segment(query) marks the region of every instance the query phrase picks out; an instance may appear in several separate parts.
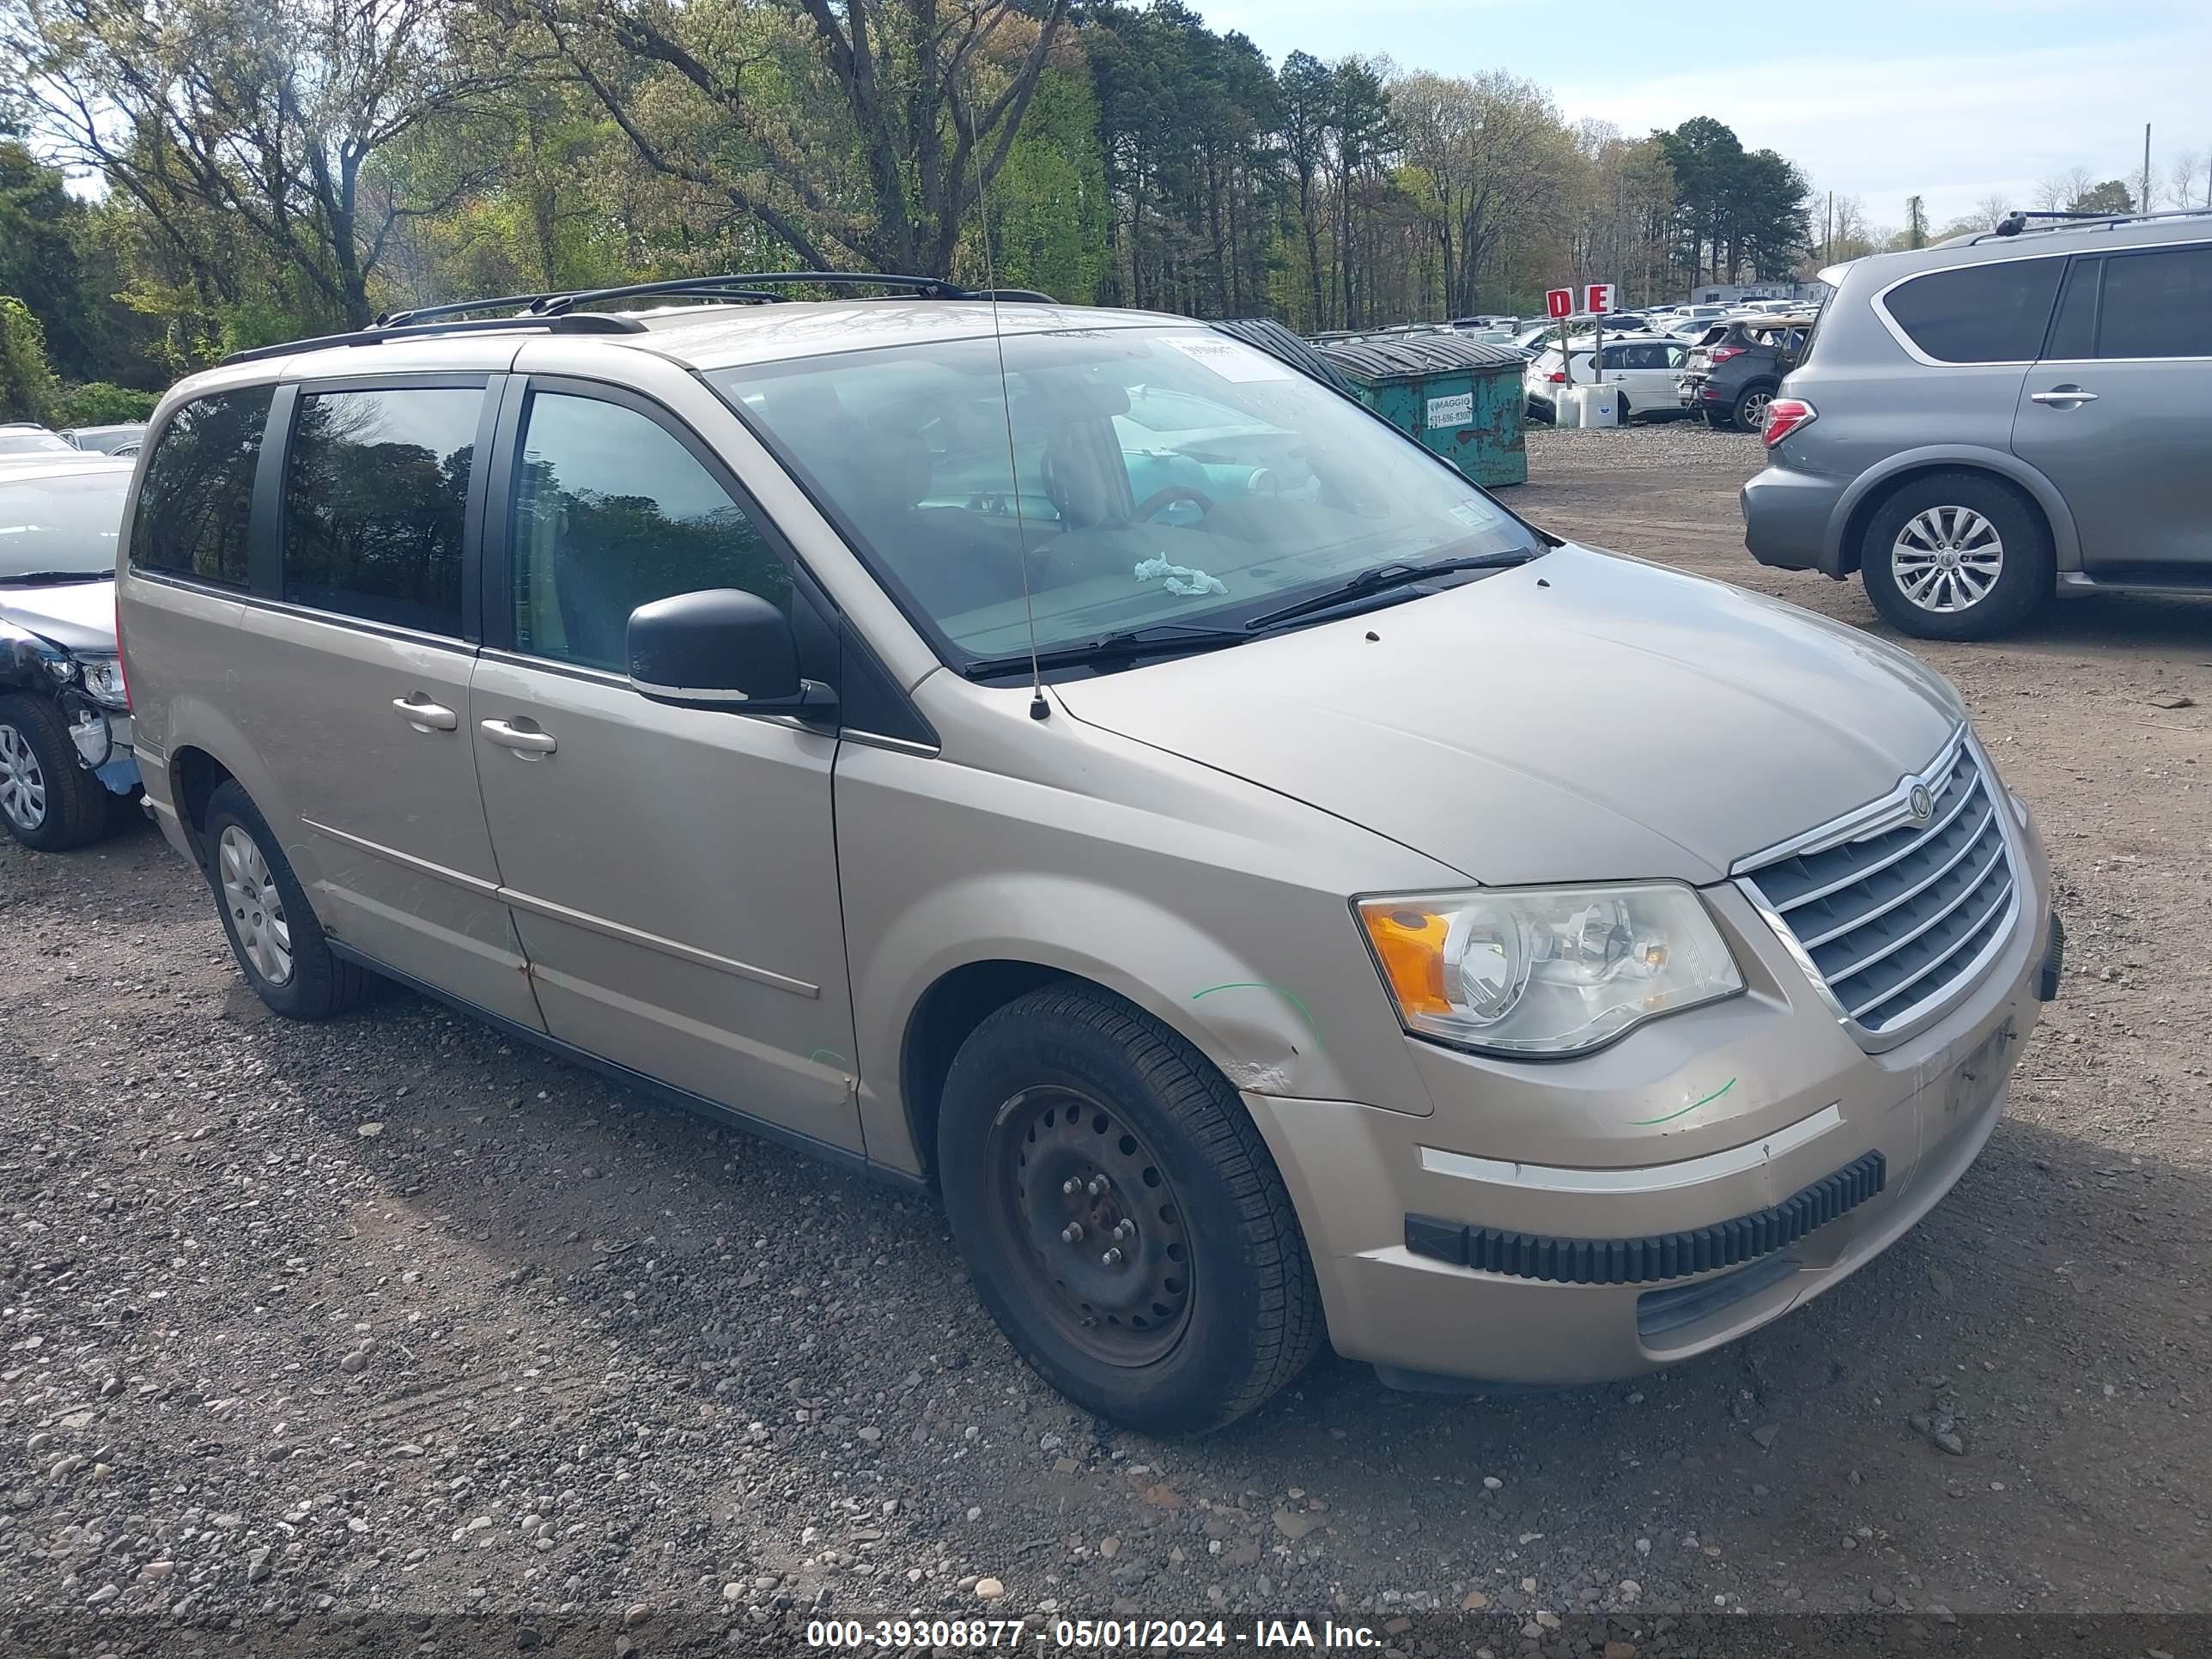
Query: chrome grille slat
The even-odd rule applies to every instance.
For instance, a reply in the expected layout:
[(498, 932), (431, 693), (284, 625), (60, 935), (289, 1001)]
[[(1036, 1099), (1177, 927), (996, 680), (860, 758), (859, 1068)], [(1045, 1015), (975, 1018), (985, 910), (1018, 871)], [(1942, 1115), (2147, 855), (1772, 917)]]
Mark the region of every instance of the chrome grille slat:
[(1905, 978), (1893, 984), (1880, 996), (1861, 1004), (1849, 1011), (1855, 1019), (1866, 1012), (1895, 1000), (1905, 990), (1917, 983), (1951, 958), (1971, 940), (2002, 909), (2012, 896), (2012, 884), (2008, 877), (1972, 927), (1942, 953)]
[[(1997, 846), (1989, 851), (1985, 862), (1975, 872), (1972, 879), (1943, 907), (1917, 923), (1911, 930), (1830, 975), (1832, 982), (1839, 982), (1855, 976), (1895, 953), (1933, 929), (1969, 900), (1983, 886), (2004, 855), (2001, 840)], [(1956, 866), (1956, 854), (1944, 872)], [(1966, 851), (1974, 850), (1971, 842)]]
[(1982, 818), (1972, 831), (1940, 869), (1869, 911), (1856, 915), (1826, 933), (1802, 941), (1808, 951), (1815, 951), (1840, 936), (1870, 924), (1901, 904), (1905, 903), (1937, 882), (1974, 849), (1977, 842), (1981, 840), (1995, 807), (1993, 803), (1985, 806)]
[[(1782, 915), (1849, 886), (1886, 868), (1905, 856), (1908, 856), (1919, 842), (1911, 841), (1892, 855), (1886, 856), (1815, 890), (1808, 891), (1774, 905)], [(1942, 832), (1965, 808), (1973, 792), (1970, 788), (1942, 818), (1933, 820), (1920, 839), (1923, 840)], [(1884, 839), (1898, 832), (1893, 830), (1872, 839)]]
[[(1876, 1048), (1917, 1029), (1964, 989), (2008, 933), (2018, 914), (2018, 886), (2002, 794), (1978, 747), (1961, 730), (1917, 777), (1906, 777), (1892, 793), (1744, 861), (1734, 872), (1860, 1042)], [(1906, 809), (1916, 785), (1933, 797), (1929, 822), (1915, 827)]]

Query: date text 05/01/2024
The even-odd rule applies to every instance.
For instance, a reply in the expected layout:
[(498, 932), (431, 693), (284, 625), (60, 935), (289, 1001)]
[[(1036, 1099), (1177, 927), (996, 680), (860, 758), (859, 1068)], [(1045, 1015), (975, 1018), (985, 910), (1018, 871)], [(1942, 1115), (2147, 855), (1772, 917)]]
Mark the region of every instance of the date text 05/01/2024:
[(1247, 1628), (1234, 1628), (1223, 1620), (974, 1618), (926, 1620), (832, 1619), (810, 1621), (805, 1633), (809, 1647), (823, 1649), (905, 1649), (916, 1644), (960, 1650), (1018, 1649), (1027, 1641), (1059, 1650), (1180, 1652), (1244, 1647), (1262, 1650), (1352, 1650), (1378, 1648), (1382, 1640), (1370, 1626), (1323, 1620), (1258, 1619)]

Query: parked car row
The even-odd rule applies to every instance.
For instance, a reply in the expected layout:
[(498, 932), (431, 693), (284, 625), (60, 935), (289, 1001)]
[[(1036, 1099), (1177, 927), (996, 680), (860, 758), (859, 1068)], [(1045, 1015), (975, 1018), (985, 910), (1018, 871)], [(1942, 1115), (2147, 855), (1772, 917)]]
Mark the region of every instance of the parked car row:
[(0, 461), (13, 456), (33, 455), (71, 449), (129, 458), (137, 455), (145, 428), (143, 423), (114, 424), (65, 428), (57, 432), (31, 422), (0, 422)]

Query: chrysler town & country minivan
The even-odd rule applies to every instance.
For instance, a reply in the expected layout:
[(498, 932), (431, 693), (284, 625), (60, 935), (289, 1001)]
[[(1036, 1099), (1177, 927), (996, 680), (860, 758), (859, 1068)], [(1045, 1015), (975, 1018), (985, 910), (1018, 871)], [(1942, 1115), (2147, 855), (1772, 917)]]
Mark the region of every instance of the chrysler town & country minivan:
[(383, 975), (674, 1100), (850, 1166), (939, 1190), (981, 1298), (1022, 1356), (1085, 1407), (1152, 1431), (1204, 1431), (1258, 1406), (1327, 1341), (1400, 1385), (1604, 1380), (1686, 1359), (1836, 1285), (1912, 1226), (1979, 1152), (2057, 963), (2041, 842), (1940, 677), (1865, 634), (1746, 593), (1542, 534), (1365, 410), (1267, 355), (1185, 319), (909, 284), (918, 297), (751, 304), (709, 287), (699, 304), (617, 313), (555, 297), (514, 318), (416, 319), (233, 361), (178, 386), (158, 410), (138, 471), (118, 577), (123, 647), (147, 799), (171, 842), (204, 871), (243, 974), (280, 1013), (330, 1016)]

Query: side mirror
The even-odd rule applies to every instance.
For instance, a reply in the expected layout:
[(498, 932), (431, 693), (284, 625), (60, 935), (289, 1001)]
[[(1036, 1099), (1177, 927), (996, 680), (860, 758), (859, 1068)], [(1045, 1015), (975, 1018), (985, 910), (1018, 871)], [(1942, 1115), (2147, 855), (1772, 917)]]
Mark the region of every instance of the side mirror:
[(835, 710), (836, 700), (832, 688), (799, 677), (795, 635), (784, 613), (759, 595), (735, 589), (714, 589), (676, 595), (639, 606), (629, 616), (627, 629), (628, 674), (634, 690), (651, 700), (677, 706), (820, 718)]

